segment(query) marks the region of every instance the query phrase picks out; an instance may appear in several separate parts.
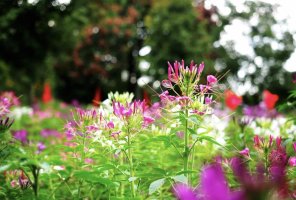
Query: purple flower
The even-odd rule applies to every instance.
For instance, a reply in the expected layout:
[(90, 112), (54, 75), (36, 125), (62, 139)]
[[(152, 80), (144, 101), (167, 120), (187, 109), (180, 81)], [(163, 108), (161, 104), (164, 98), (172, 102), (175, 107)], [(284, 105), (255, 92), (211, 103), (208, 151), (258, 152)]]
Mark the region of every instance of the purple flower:
[(205, 100), (205, 104), (207, 104), (208, 105), (212, 103), (212, 99), (208, 97), (206, 97)]
[(244, 149), (239, 152), (240, 154), (245, 156), (249, 156), (249, 148), (246, 148)]
[(26, 144), (28, 141), (27, 136), (28, 132), (27, 131), (23, 129), (24, 130), (19, 130), (14, 132), (14, 135), (13, 135), (15, 139), (20, 141), (22, 144)]
[(290, 157), (289, 161), (289, 165), (293, 167), (296, 167), (296, 157)]
[(296, 153), (296, 142), (293, 143), (293, 148)]
[(182, 200), (198, 200), (196, 195), (192, 189), (188, 186), (184, 184), (178, 184), (174, 186), (173, 190), (174, 194), (177, 198), (177, 199)]
[(214, 164), (209, 166), (204, 169), (201, 175), (201, 186), (199, 190), (202, 193), (198, 195), (205, 198), (202, 199), (209, 200), (218, 200), (216, 199), (223, 200), (230, 200), (231, 193), (227, 185), (227, 183), (222, 170), (221, 166), (217, 164)]
[(86, 132), (89, 133), (95, 132), (99, 130), (99, 127), (97, 125), (93, 124), (93, 125), (86, 126)]
[(46, 147), (44, 144), (45, 143), (40, 142), (39, 141), (37, 145), (38, 153), (39, 153), (43, 151)]
[(208, 75), (207, 77), (207, 81), (209, 85), (213, 85), (213, 84), (217, 83), (217, 78), (216, 77), (212, 75)]
[(50, 136), (58, 137), (59, 136), (59, 132), (55, 130), (49, 129), (43, 129), (40, 133), (41, 136), (45, 138), (46, 138)]
[(204, 85), (200, 84), (199, 87), (197, 85), (196, 90), (198, 90), (199, 88), (200, 92), (201, 93), (207, 93), (210, 89), (211, 91), (211, 86), (207, 85)]

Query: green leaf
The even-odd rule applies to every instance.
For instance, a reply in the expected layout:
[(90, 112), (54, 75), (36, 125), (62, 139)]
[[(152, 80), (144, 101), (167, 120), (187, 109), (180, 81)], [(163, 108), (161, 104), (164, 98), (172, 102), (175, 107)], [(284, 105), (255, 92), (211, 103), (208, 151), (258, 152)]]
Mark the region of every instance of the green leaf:
[(188, 180), (186, 176), (183, 174), (181, 175), (179, 175), (171, 177), (174, 181), (186, 184), (188, 184)]
[(79, 179), (83, 179), (85, 181), (95, 183), (100, 183), (107, 186), (114, 186), (115, 184), (113, 182), (106, 178), (104, 178), (100, 176), (96, 172), (88, 171), (78, 171), (74, 172), (74, 177), (78, 178)]
[(187, 128), (187, 130), (191, 133), (189, 134), (195, 135), (196, 133), (196, 131), (190, 128)]
[(213, 138), (209, 136), (202, 136), (198, 138), (200, 139), (198, 140), (202, 140), (200, 141), (205, 140), (206, 140), (219, 146), (223, 147), (224, 146), (219, 143)]
[(149, 195), (153, 194), (153, 193), (159, 189), (165, 182), (165, 178), (161, 178), (163, 179), (159, 179), (151, 183), (149, 187)]
[(0, 166), (0, 173), (1, 173), (9, 169), (11, 166), (12, 165), (8, 164), (6, 165)]

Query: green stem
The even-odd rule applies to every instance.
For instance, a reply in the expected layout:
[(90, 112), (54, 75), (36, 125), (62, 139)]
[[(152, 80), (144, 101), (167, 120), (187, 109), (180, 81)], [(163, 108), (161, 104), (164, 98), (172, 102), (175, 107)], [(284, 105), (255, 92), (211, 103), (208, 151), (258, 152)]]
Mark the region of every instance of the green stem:
[(35, 198), (36, 199), (38, 199), (38, 191), (39, 183), (38, 185), (39, 179), (38, 181), (40, 169), (33, 165), (32, 168), (32, 172), (34, 180), (34, 183), (32, 183), (32, 187), (34, 192)]
[[(132, 155), (131, 142), (131, 135), (129, 127), (128, 127), (127, 131), (128, 135), (128, 156), (130, 171), (130, 177), (134, 177), (133, 159)], [(135, 191), (134, 182), (132, 179), (131, 184), (132, 197), (135, 197), (136, 196)]]
[[(123, 197), (124, 195), (125, 185), (123, 181), (122, 181), (120, 185), (120, 197)], [(120, 166), (123, 166), (124, 162), (124, 159), (123, 154), (120, 154)], [(122, 172), (121, 172), (122, 174), (124, 173)]]
[[(83, 163), (85, 159), (85, 149), (84, 151), (85, 147), (85, 141), (86, 143), (85, 138), (86, 138), (84, 133), (82, 143), (83, 144), (82, 153), (82, 158), (81, 162)], [(79, 181), (78, 192), (78, 199), (81, 199), (81, 188), (83, 184), (83, 180), (82, 179)], [(84, 130), (83, 132), (85, 132)]]
[[(183, 162), (184, 167), (183, 169), (185, 172), (185, 174), (188, 180), (188, 162), (190, 154), (189, 148), (188, 145), (189, 138), (188, 131), (188, 118), (189, 114), (188, 109), (188, 101), (186, 101), (185, 110), (185, 125), (184, 142), (184, 155), (183, 160), (184, 158), (184, 164)], [(185, 95), (188, 96), (188, 91), (189, 87), (187, 84), (186, 91)], [(189, 179), (188, 182), (189, 184)]]
[[(184, 161), (184, 171), (188, 171), (188, 159), (189, 155), (188, 140), (189, 139), (188, 134), (188, 118), (187, 120), (188, 116), (188, 110), (186, 106), (185, 116), (186, 120), (185, 121), (185, 126), (184, 141), (184, 157), (183, 155)], [(187, 175), (187, 172), (186, 173)]]

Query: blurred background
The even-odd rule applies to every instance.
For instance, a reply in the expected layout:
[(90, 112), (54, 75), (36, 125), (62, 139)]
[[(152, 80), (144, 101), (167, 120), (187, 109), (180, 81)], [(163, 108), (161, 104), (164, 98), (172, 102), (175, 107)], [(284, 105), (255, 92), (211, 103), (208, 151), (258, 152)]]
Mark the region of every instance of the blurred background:
[(224, 88), (230, 88), (239, 95), (243, 95), (244, 101), (253, 104), (259, 103), (264, 89), (280, 95), (280, 99), (285, 99), (289, 91), (296, 86), (292, 79), (292, 75), (296, 72), (296, 53), (295, 49), (296, 29), (296, 13), (293, 9), (295, 3), (288, 0), (278, 1), (204, 0), (68, 0), (0, 0), (0, 91), (13, 90), (17, 96), (21, 96), (21, 101), (30, 104), (40, 100), (45, 87), (50, 87), (55, 99), (70, 102), (74, 100), (84, 103), (92, 103), (92, 99), (101, 100), (105, 99), (110, 91), (126, 91), (133, 92), (137, 98), (152, 98), (156, 96), (154, 92), (161, 92), (161, 80), (167, 77), (167, 61), (184, 60), (188, 65), (192, 59), (197, 63), (205, 62), (205, 73), (216, 75), (221, 78), (220, 83), (224, 84)]

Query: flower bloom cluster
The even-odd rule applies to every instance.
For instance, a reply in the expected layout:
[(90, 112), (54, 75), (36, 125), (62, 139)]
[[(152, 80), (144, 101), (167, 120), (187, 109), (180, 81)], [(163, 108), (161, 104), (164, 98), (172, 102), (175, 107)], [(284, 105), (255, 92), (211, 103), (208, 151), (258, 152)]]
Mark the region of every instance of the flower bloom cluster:
[[(184, 60), (182, 60), (181, 63), (176, 61), (172, 64), (168, 63), (168, 79), (162, 81), (162, 86), (172, 91), (177, 95), (171, 95), (169, 91), (166, 90), (159, 95), (161, 102), (165, 105), (174, 105), (176, 103), (182, 107), (189, 108), (191, 113), (201, 115), (211, 113), (211, 109), (210, 105), (213, 103), (212, 96), (214, 87), (217, 82), (217, 78), (212, 75), (208, 75), (206, 80), (206, 84), (200, 84), (201, 76), (204, 69), (204, 65), (203, 61), (198, 67), (192, 60), (189, 66), (185, 66)], [(180, 89), (180, 93), (176, 91)]]

